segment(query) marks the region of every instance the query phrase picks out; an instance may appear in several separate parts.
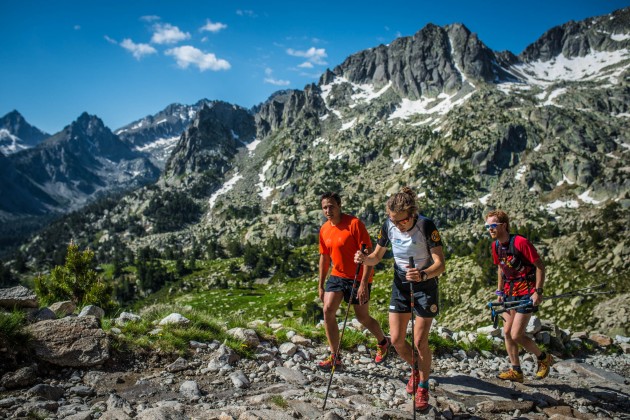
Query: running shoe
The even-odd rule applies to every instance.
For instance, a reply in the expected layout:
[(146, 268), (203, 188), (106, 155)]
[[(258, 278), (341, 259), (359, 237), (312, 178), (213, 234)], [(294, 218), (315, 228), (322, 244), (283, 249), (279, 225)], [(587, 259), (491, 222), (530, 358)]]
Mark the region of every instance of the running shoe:
[[(332, 369), (333, 364), (334, 354), (330, 354), (327, 358), (320, 362), (319, 361), (318, 367), (323, 370), (328, 371)], [(342, 369), (343, 366), (341, 361), (341, 357), (337, 357), (335, 361), (335, 369), (337, 370)]]
[(378, 364), (383, 363), (387, 357), (388, 356), (391, 345), (391, 341), (389, 337), (385, 337), (386, 341), (385, 345), (381, 345), (377, 344), (377, 351), (375, 359), (375, 363)]
[(538, 361), (538, 369), (536, 374), (536, 378), (538, 379), (542, 379), (546, 378), (549, 374), (550, 370), (551, 367), (554, 362), (552, 355), (548, 352), (544, 360)]
[(418, 370), (414, 370), (412, 375), (411, 375), (409, 380), (406, 386), (406, 392), (409, 394), (413, 394), (415, 390), (414, 389), (414, 385), (413, 381), (415, 375), (415, 385), (417, 388), (420, 381), (420, 377), (419, 372)]
[(501, 373), (497, 376), (499, 379), (511, 381), (516, 382), (523, 383), (523, 373), (521, 372), (517, 372), (517, 371), (510, 368), (510, 369), (506, 371)]
[(426, 388), (418, 387), (415, 400), (415, 410), (418, 411), (422, 411), (426, 410), (429, 406), (429, 390)]

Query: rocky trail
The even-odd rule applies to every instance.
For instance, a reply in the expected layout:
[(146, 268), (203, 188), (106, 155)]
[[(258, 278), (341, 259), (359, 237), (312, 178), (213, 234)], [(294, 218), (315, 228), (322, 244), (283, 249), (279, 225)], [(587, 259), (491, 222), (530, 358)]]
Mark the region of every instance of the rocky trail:
[[(171, 360), (154, 355), (133, 360), (110, 359), (100, 367), (88, 369), (62, 368), (46, 364), (24, 368), (3, 377), (2, 382), (6, 389), (10, 381), (27, 385), (0, 393), (0, 418), (101, 419), (295, 419), (412, 419), (411, 398), (403, 391), (409, 375), (408, 367), (394, 352), (382, 366), (373, 363), (373, 355), (363, 346), (344, 355), (344, 368), (335, 372), (325, 411), (322, 407), (330, 373), (319, 371), (316, 362), (326, 356), (327, 350), (321, 346), (312, 346), (308, 340), (295, 335), (292, 340), (277, 347), (267, 342), (258, 343), (255, 360), (240, 358), (234, 351), (218, 342), (192, 344), (193, 356)], [(549, 377), (542, 381), (534, 379), (535, 364), (531, 356), (525, 356), (523, 366), (526, 378), (524, 383), (507, 383), (494, 378), (498, 370), (508, 367), (507, 358), (489, 353), (460, 351), (434, 358), (431, 385), (431, 407), (425, 412), (416, 414), (418, 418), (547, 419), (630, 418), (630, 354), (599, 355), (583, 359), (556, 360)]]

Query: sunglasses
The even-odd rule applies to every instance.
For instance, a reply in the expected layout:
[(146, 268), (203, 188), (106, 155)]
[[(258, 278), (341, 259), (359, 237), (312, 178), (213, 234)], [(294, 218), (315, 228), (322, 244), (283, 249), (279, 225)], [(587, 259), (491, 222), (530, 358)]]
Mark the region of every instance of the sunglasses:
[(493, 223), (491, 224), (485, 224), (485, 229), (495, 229), (500, 225), (505, 224), (503, 223)]
[(402, 219), (396, 220), (394, 220), (390, 218), (390, 221), (396, 225), (402, 224), (408, 222), (412, 217), (411, 215), (407, 217)]

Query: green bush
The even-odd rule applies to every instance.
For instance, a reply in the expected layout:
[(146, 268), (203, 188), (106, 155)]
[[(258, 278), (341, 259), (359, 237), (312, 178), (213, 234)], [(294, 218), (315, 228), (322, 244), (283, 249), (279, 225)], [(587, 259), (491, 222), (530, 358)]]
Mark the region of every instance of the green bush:
[(54, 268), (49, 275), (38, 275), (35, 280), (35, 291), (41, 301), (46, 304), (58, 301), (71, 300), (80, 307), (90, 304), (106, 309), (110, 308), (113, 304), (111, 297), (112, 293), (111, 286), (107, 285), (98, 275), (93, 267), (94, 252), (89, 249), (81, 252), (77, 244), (69, 243), (67, 250), (65, 264)]
[(25, 316), (23, 312), (17, 310), (12, 312), (0, 312), (0, 343), (9, 344), (15, 346), (21, 346), (25, 345), (29, 338), (29, 335), (22, 329), (25, 324)]
[(444, 354), (451, 353), (457, 346), (456, 342), (451, 339), (441, 337), (437, 332), (433, 331), (429, 335), (429, 346), (432, 352), (438, 354)]

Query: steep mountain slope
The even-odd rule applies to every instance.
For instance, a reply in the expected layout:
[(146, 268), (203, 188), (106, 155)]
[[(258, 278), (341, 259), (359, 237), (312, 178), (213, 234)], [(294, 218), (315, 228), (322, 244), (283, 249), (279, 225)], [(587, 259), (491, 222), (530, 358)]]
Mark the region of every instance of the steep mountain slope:
[[(6, 175), (7, 186), (20, 184), (23, 192), (8, 196), (11, 200), (3, 200), (0, 209), (14, 214), (18, 217), (32, 212), (31, 206), (35, 206), (38, 211), (45, 211), (49, 213), (63, 213), (79, 208), (92, 199), (100, 192), (122, 190), (136, 187), (156, 179), (159, 172), (148, 160), (138, 153), (133, 151), (107, 128), (103, 124), (99, 118), (84, 113), (74, 122), (61, 131), (35, 147), (15, 154), (8, 158), (11, 164), (9, 171)], [(30, 204), (21, 208), (15, 198), (19, 198)]]
[[(617, 290), (628, 292), (630, 260), (630, 181), (628, 176), (630, 139), (630, 41), (629, 8), (609, 15), (551, 29), (518, 57), (508, 52), (494, 53), (463, 25), (427, 26), (414, 35), (349, 56), (341, 65), (323, 75), (318, 84), (279, 93), (256, 108), (255, 116), (227, 105), (200, 111), (179, 141), (157, 185), (137, 190), (106, 211), (89, 215), (90, 224), (67, 229), (67, 235), (111, 252), (113, 237), (124, 237), (126, 246), (134, 250), (146, 245), (162, 251), (174, 244), (183, 249), (233, 241), (258, 243), (275, 236), (294, 241), (314, 236), (321, 222), (319, 195), (328, 189), (342, 192), (344, 210), (361, 216), (374, 234), (384, 219), (384, 206), (388, 195), (409, 184), (417, 191), (423, 213), (435, 219), (443, 234), (449, 259), (443, 290), (448, 323), (481, 323), (483, 306), (474, 308), (466, 319), (459, 317), (462, 305), (483, 303), (494, 280), (489, 270), (489, 242), (482, 228), (484, 213), (493, 208), (507, 209), (517, 227), (536, 243), (548, 264), (550, 289), (561, 291), (592, 282), (596, 276), (615, 276)], [(594, 302), (560, 303), (551, 310), (561, 320), (594, 308)], [(219, 115), (229, 115), (230, 124), (223, 123)]]
[(123, 141), (128, 142), (137, 151), (146, 153), (154, 164), (162, 170), (180, 136), (193, 120), (199, 110), (205, 105), (211, 106), (216, 102), (203, 99), (193, 105), (171, 104), (161, 111), (154, 115), (150, 115), (140, 120), (135, 121), (114, 131)]
[(19, 112), (14, 110), (0, 118), (0, 153), (7, 155), (23, 150), (27, 149), (36, 145), (49, 136), (45, 133), (28, 123)]

